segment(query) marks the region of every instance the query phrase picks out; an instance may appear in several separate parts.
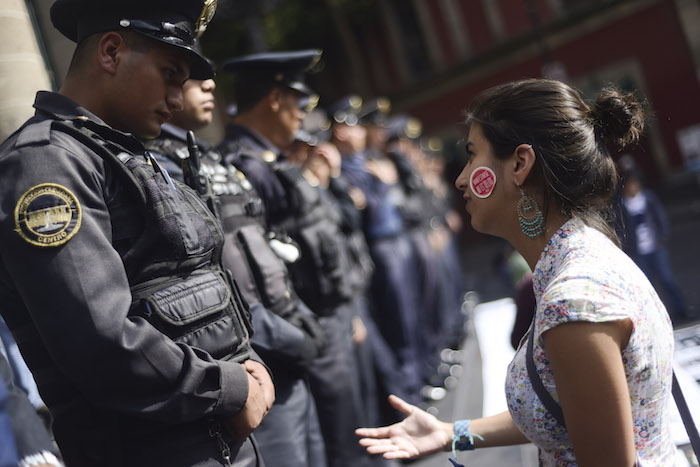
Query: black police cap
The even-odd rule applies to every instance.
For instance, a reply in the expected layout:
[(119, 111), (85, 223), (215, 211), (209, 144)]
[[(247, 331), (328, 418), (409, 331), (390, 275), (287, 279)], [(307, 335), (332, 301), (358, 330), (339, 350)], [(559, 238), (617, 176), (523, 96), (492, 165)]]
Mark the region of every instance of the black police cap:
[(392, 140), (401, 138), (416, 139), (420, 137), (422, 133), (422, 125), (421, 121), (414, 117), (404, 114), (398, 114), (389, 118), (385, 126), (387, 130), (387, 135), (389, 140)]
[(185, 50), (190, 58), (191, 71), (190, 77), (194, 79), (207, 79), (214, 76), (214, 67), (195, 48), (195, 40), (206, 28), (216, 9), (217, 0), (55, 0), (50, 11), (52, 23), (67, 38), (78, 43), (88, 36), (96, 33), (109, 31), (130, 30), (163, 43)]
[(367, 125), (373, 125), (386, 126), (388, 122), (389, 113), (391, 109), (391, 104), (389, 99), (385, 97), (378, 97), (364, 102), (358, 114), (360, 124)]
[(359, 118), (363, 103), (362, 98), (358, 95), (352, 94), (344, 97), (335, 102), (326, 109), (328, 116), (332, 123), (340, 123), (353, 126), (359, 123)]
[(317, 49), (295, 51), (262, 53), (243, 56), (228, 60), (220, 68), (225, 71), (235, 73), (245, 80), (256, 82), (268, 82), (285, 86), (306, 95), (310, 95), (314, 93), (305, 82), (305, 74), (320, 60), (322, 51)]

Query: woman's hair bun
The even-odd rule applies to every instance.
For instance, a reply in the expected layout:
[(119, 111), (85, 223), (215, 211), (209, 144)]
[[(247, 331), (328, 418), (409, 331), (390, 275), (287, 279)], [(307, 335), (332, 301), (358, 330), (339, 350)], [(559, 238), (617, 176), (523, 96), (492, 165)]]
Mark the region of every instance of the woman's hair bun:
[(645, 109), (634, 93), (624, 93), (612, 86), (603, 90), (590, 109), (590, 113), (596, 134), (609, 149), (620, 149), (638, 141), (644, 129), (645, 121)]

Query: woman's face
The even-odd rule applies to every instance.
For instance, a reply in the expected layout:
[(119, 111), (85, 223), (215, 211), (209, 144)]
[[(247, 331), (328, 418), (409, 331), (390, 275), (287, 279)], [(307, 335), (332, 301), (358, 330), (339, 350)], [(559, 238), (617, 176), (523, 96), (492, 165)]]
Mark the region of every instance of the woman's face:
[(456, 187), (463, 192), (463, 197), (466, 201), (465, 209), (470, 214), (472, 227), (479, 232), (504, 237), (506, 232), (504, 230), (509, 223), (504, 221), (504, 216), (509, 216), (512, 209), (511, 203), (507, 202), (508, 194), (507, 185), (503, 179), (503, 162), (494, 157), (491, 145), (483, 134), (481, 125), (474, 123), (470, 129), (467, 143), (468, 161), (455, 183)]

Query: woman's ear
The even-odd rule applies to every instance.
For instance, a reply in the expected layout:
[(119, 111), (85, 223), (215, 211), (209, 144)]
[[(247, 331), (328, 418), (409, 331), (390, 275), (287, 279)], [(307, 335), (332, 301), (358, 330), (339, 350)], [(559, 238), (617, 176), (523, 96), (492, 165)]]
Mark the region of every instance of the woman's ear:
[(519, 186), (523, 185), (533, 168), (535, 163), (536, 157), (532, 145), (526, 144), (521, 144), (516, 148), (512, 157), (512, 174), (515, 179), (515, 184)]

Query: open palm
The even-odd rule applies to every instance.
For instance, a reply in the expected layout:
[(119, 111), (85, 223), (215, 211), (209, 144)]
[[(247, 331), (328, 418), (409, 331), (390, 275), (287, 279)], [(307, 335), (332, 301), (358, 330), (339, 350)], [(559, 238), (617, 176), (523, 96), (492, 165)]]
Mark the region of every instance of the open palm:
[(407, 403), (401, 399), (393, 395), (389, 397), (390, 404), (395, 408), (408, 416), (402, 421), (389, 426), (377, 428), (360, 428), (356, 430), (356, 434), (361, 437), (359, 443), (366, 448), (369, 454), (382, 454), (385, 459), (410, 459), (427, 455), (443, 450), (450, 443), (451, 437), (449, 433), (451, 429), (450, 425), (440, 421), (432, 415), (413, 405)]

